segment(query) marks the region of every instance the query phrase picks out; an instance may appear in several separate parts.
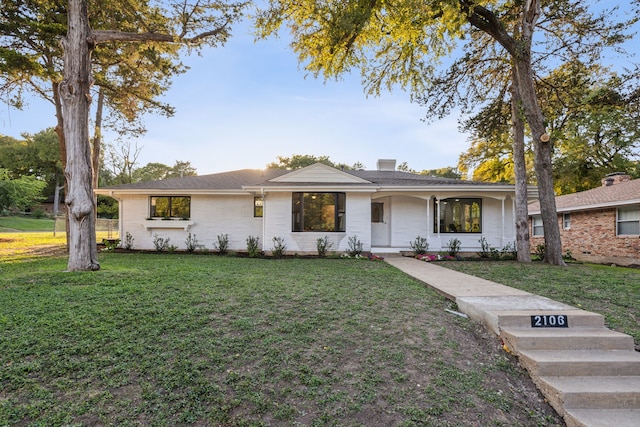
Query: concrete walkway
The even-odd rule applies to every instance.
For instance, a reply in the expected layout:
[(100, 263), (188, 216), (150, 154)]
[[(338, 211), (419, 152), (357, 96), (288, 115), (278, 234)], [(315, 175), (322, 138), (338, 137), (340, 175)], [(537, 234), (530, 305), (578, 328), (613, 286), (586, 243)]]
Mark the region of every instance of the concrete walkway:
[(568, 427), (640, 427), (640, 353), (635, 352), (633, 337), (606, 329), (602, 315), (585, 311), (553, 300), (442, 267), (432, 263), (398, 255), (384, 256), (387, 263), (425, 283), (457, 304), (458, 310), (493, 331), (516, 356), (549, 402), (564, 419)]

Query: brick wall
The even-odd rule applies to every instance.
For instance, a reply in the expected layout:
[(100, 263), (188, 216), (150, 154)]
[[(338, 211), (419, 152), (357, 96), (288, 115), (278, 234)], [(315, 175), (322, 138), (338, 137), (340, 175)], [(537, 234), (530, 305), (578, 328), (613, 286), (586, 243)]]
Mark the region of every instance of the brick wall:
[[(563, 252), (570, 251), (574, 258), (580, 261), (600, 263), (614, 263), (622, 265), (640, 264), (640, 236), (616, 236), (616, 208), (610, 208), (580, 212), (571, 212), (571, 220), (570, 229), (563, 229), (563, 214), (558, 215)], [(532, 221), (530, 220), (531, 247), (534, 248), (539, 244), (545, 243), (543, 237), (534, 237), (531, 227)]]

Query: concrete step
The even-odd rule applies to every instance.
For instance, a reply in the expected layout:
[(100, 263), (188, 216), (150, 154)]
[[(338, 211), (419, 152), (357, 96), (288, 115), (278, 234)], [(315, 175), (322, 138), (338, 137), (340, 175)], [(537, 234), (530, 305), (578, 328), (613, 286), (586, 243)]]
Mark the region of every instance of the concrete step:
[(546, 313), (539, 310), (535, 310), (525, 311), (521, 310), (515, 311), (512, 310), (498, 311), (493, 312), (493, 315), (497, 317), (497, 322), (500, 328), (531, 328), (531, 315), (548, 314), (567, 315), (568, 318), (569, 328), (579, 327), (596, 328), (601, 328), (605, 327), (604, 319), (603, 315), (578, 309), (572, 309), (570, 310), (553, 310), (553, 312)]
[(636, 427), (640, 426), (640, 409), (616, 409), (612, 410), (594, 409), (574, 409), (567, 411), (564, 419), (568, 427)]
[[(566, 410), (577, 409), (592, 409), (596, 408), (607, 409), (640, 409), (640, 376), (609, 376), (563, 377), (540, 377), (538, 386), (555, 409), (560, 405)], [(640, 424), (640, 417), (637, 422)]]
[(521, 364), (531, 373), (532, 377), (549, 376), (640, 376), (640, 352), (617, 350), (521, 350), (519, 354)]
[(634, 351), (634, 337), (604, 328), (534, 328), (503, 328), (500, 335), (504, 343), (516, 354), (522, 350), (623, 350)]

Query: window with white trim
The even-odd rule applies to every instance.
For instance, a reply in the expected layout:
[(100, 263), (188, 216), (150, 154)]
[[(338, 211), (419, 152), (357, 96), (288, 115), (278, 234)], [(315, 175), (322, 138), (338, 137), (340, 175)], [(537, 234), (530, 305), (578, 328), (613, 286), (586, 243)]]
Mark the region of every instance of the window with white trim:
[(565, 230), (569, 230), (571, 227), (571, 214), (569, 213), (564, 213), (563, 216), (563, 227)]
[(532, 216), (532, 232), (533, 236), (539, 237), (540, 236), (544, 236), (544, 232), (542, 219), (541, 215), (536, 215)]
[(623, 207), (617, 209), (617, 235), (640, 235), (640, 205), (635, 206)]

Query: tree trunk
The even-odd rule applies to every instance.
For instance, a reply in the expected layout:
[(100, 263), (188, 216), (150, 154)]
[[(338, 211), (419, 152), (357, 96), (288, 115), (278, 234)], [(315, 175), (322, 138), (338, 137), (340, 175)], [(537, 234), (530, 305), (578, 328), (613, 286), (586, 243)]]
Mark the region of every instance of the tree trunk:
[(99, 182), (100, 163), (102, 139), (101, 129), (103, 108), (104, 104), (104, 92), (101, 87), (98, 92), (98, 96), (93, 140), (92, 149), (92, 165), (93, 189), (98, 188)]
[(531, 252), (529, 235), (528, 216), (528, 197), (525, 154), (524, 131), (524, 123), (520, 106), (519, 92), (516, 86), (517, 84), (514, 72), (513, 77), (511, 104), (512, 121), (513, 143), (513, 154), (515, 181), (515, 213), (517, 261), (527, 263), (531, 262)]
[(64, 79), (60, 86), (60, 95), (62, 103), (64, 120), (64, 136), (66, 144), (66, 158), (65, 175), (68, 185), (68, 192), (65, 198), (68, 214), (69, 227), (67, 231), (69, 246), (68, 271), (86, 271), (99, 269), (95, 231), (95, 205), (92, 184), (92, 173), (88, 126), (88, 117), (90, 101), (91, 71), (91, 52), (94, 46), (91, 40), (91, 30), (89, 26), (86, 0), (68, 0), (68, 34), (62, 41), (64, 52)]
[(565, 265), (562, 255), (562, 248), (556, 208), (552, 169), (552, 145), (545, 129), (543, 114), (538, 104), (529, 54), (525, 54), (514, 59), (516, 79), (524, 112), (532, 134), (535, 156), (534, 167), (536, 172), (544, 233), (545, 247), (545, 261), (553, 265)]

